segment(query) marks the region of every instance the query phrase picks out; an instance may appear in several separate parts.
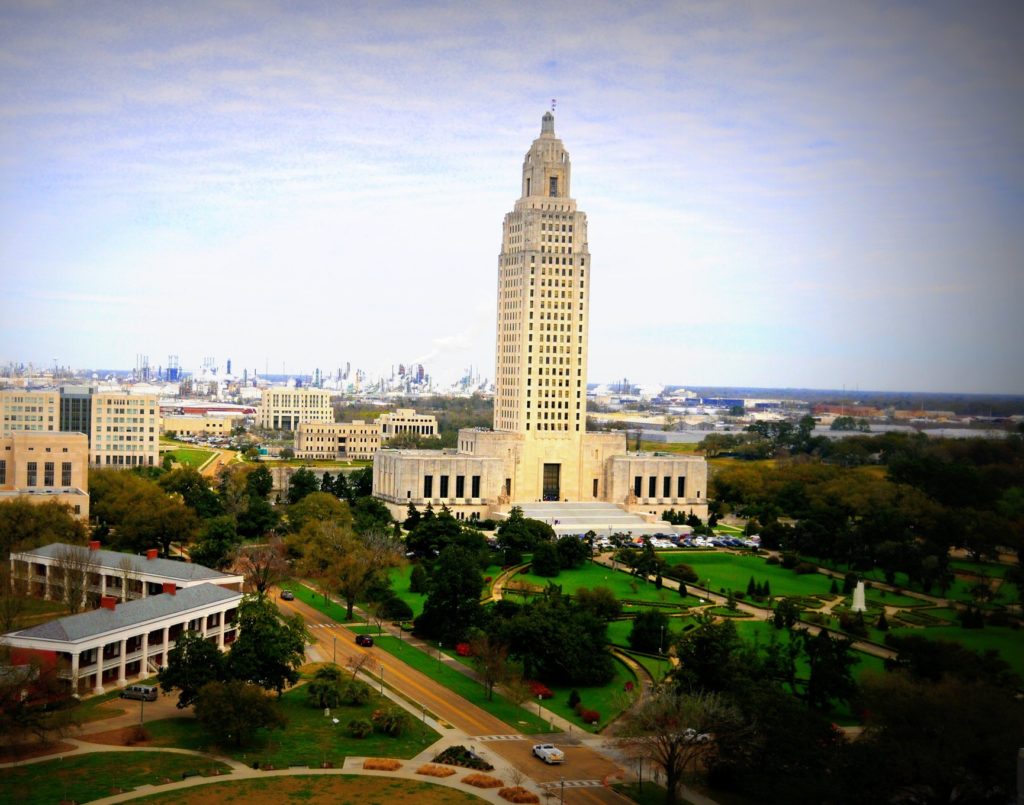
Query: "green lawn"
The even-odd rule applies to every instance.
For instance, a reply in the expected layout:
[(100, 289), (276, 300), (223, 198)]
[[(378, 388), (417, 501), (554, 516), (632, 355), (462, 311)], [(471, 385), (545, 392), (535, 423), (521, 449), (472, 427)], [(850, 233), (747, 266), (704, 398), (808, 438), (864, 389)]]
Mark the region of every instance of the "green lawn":
[(705, 587), (709, 580), (713, 592), (730, 589), (745, 593), (750, 577), (754, 578), (755, 582), (769, 581), (772, 595), (777, 596), (812, 595), (828, 595), (831, 583), (830, 578), (818, 573), (799, 575), (778, 565), (769, 565), (759, 556), (715, 551), (711, 552), (658, 554), (671, 564), (684, 563), (692, 567), (699, 576), (699, 583)]
[[(633, 620), (615, 620), (608, 624), (608, 639), (611, 644), (629, 649), (628, 636), (632, 629)], [(668, 633), (666, 637), (666, 644), (683, 631), (687, 626), (691, 626), (695, 623), (692, 617), (683, 617), (679, 618), (668, 618)]]
[(281, 584), (281, 589), (286, 589), (292, 591), (297, 599), (316, 609), (333, 620), (346, 625), (346, 606), (335, 597), (329, 602), (325, 602), (323, 596), (319, 593), (315, 592), (297, 580), (291, 580)]
[(444, 663), (439, 662), (435, 654), (429, 655), (407, 643), (391, 636), (384, 636), (376, 640), (376, 645), (425, 675), (514, 728), (527, 733), (547, 732), (550, 726), (523, 707), (517, 707), (495, 691), (492, 701), (487, 700), (483, 686), (449, 665), (451, 659)]
[(308, 705), (306, 688), (302, 685), (285, 693), (278, 702), (289, 723), (284, 730), (259, 731), (252, 744), (239, 749), (229, 746), (215, 746), (196, 720), (191, 718), (173, 718), (150, 722), (146, 726), (156, 745), (207, 751), (218, 751), (245, 762), (269, 763), (279, 768), (291, 765), (318, 766), (324, 759), (340, 766), (346, 756), (369, 756), (378, 755), (405, 758), (412, 757), (437, 740), (439, 734), (419, 720), (413, 720), (410, 730), (396, 739), (376, 732), (362, 740), (349, 737), (344, 728), (352, 718), (369, 718), (376, 709), (394, 704), (376, 693), (365, 706), (332, 708), (331, 717), (325, 717), (322, 709)]
[[(553, 698), (540, 702), (543, 707), (561, 716), (579, 728), (591, 732), (597, 732), (629, 706), (639, 692), (636, 676), (623, 664), (617, 660), (614, 663), (615, 675), (605, 686), (575, 687), (582, 703), (588, 709), (595, 710), (602, 716), (596, 726), (585, 724), (568, 704), (568, 699), (573, 688), (569, 686), (549, 686), (554, 694)], [(627, 682), (633, 682), (634, 691), (627, 693), (625, 687)]]
[(549, 578), (528, 574), (518, 574), (512, 578), (543, 588), (549, 582), (561, 586), (563, 593), (571, 595), (581, 588), (607, 587), (621, 600), (634, 600), (683, 606), (696, 602), (694, 598), (682, 599), (676, 590), (664, 588), (659, 591), (653, 583), (607, 567), (587, 562), (582, 568), (562, 571), (557, 577)]
[(409, 605), (413, 612), (413, 618), (421, 614), (426, 598), (426, 594), (414, 593), (409, 590), (410, 578), (413, 566), (411, 563), (404, 566), (390, 569), (389, 574), (391, 588), (395, 595)]
[(962, 560), (956, 559), (949, 562), (954, 571), (962, 571), (979, 575), (986, 575), (990, 578), (1003, 578), (1007, 570), (1015, 566), (1010, 564), (989, 562), (975, 562), (971, 560)]
[(957, 643), (974, 651), (982, 652), (991, 649), (998, 651), (1002, 658), (1009, 663), (1015, 672), (1024, 678), (1024, 638), (1020, 630), (1014, 630), (1008, 627), (986, 627), (982, 629), (964, 629), (958, 626), (938, 626), (923, 628), (904, 627), (891, 629), (894, 635), (915, 635), (932, 639), (939, 639)]
[(173, 461), (185, 466), (197, 468), (207, 462), (215, 453), (211, 451), (192, 448), (181, 448), (162, 452), (162, 456), (170, 456)]
[(116, 752), (97, 752), (4, 769), (0, 776), (0, 801), (11, 803), (20, 802), (56, 803), (63, 801), (85, 802), (110, 796), (118, 788), (128, 790), (147, 784), (157, 784), (165, 778), (180, 780), (183, 772), (190, 771), (209, 774), (217, 769), (224, 773), (230, 772), (229, 767), (222, 763), (207, 759), (166, 753), (145, 751), (128, 753)]

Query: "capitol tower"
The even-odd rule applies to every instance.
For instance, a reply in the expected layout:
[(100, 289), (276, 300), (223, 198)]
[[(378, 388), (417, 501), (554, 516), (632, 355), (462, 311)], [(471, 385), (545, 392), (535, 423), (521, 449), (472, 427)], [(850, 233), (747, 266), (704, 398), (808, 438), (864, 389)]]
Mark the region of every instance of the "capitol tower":
[(629, 516), (621, 522), (654, 524), (665, 509), (672, 508), (706, 516), (706, 463), (701, 457), (628, 452), (623, 432), (586, 433), (589, 298), (592, 281), (586, 217), (571, 196), (571, 162), (565, 146), (555, 134), (554, 115), (546, 111), (541, 120), (541, 130), (524, 157), (519, 197), (503, 222), (501, 251), (498, 259), (495, 382), (493, 429), (461, 429), (456, 450), (380, 450), (374, 459), (374, 492), (400, 520), (408, 506), (444, 505), (459, 519), (502, 517), (512, 505), (530, 506), (531, 516), (544, 516), (544, 505), (586, 506), (588, 515), (574, 518), (552, 508), (550, 519), (607, 522), (618, 512)]

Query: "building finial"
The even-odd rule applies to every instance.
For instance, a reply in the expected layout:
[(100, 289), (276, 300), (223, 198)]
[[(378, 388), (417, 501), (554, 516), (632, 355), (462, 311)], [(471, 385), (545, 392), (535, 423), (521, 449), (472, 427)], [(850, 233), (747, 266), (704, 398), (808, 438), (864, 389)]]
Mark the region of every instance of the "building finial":
[(542, 117), (542, 125), (541, 134), (554, 134), (554, 116), (551, 111), (546, 111)]

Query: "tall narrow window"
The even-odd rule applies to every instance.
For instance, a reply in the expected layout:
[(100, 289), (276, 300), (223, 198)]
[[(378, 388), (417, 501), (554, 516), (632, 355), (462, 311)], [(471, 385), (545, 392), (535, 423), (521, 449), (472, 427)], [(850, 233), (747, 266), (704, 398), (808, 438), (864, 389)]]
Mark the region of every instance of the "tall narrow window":
[(663, 497), (667, 498), (671, 497), (671, 477), (666, 475), (663, 479)]
[(554, 197), (558, 196), (558, 180), (556, 176), (552, 176), (549, 180), (549, 196)]
[(465, 497), (465, 475), (456, 475), (456, 485), (455, 498), (461, 498)]
[(593, 481), (593, 497), (596, 499), (598, 496), (598, 488), (599, 482), (596, 477)]
[(425, 475), (424, 478), (423, 493), (423, 497), (427, 499), (432, 498), (433, 486), (433, 475)]
[(26, 481), (26, 486), (35, 486), (37, 483), (37, 462), (27, 462)]
[(54, 462), (48, 462), (50, 461), (44, 463), (44, 486), (50, 487), (54, 486), (55, 476), (55, 469)]
[(685, 498), (685, 476), (678, 476), (677, 481), (677, 498)]
[(655, 498), (657, 493), (657, 476), (650, 476), (648, 480), (648, 498)]
[(7, 481), (6, 482), (7, 469), (6, 464), (6, 460), (0, 459), (0, 485), (5, 485)]
[(634, 487), (633, 491), (635, 496), (639, 498), (642, 494), (642, 476), (634, 476)]
[(471, 481), (471, 498), (480, 498), (480, 475), (473, 475)]
[(440, 478), (440, 485), (439, 494), (441, 498), (447, 498), (449, 491), (449, 475), (441, 475)]

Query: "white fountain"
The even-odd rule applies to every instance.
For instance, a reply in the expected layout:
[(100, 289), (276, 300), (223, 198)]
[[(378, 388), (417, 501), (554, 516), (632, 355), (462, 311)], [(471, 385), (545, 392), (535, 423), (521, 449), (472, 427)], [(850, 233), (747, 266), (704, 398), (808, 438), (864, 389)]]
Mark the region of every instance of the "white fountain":
[(852, 612), (866, 612), (865, 593), (865, 588), (864, 583), (861, 579), (857, 584), (853, 593), (853, 597), (851, 609)]

